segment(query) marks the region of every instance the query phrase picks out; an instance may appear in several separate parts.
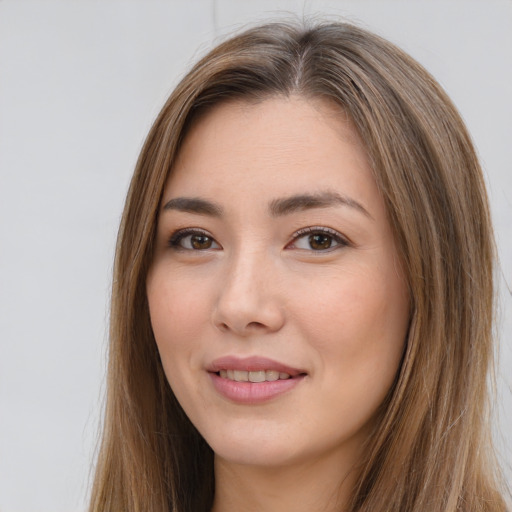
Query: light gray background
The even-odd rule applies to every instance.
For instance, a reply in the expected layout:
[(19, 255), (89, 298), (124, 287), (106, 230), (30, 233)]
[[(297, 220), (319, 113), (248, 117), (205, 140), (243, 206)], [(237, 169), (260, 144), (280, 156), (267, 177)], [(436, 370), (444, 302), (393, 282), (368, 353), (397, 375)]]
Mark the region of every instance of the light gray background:
[(502, 340), (498, 410), (503, 440), (501, 454), (510, 468), (512, 439), (512, 297), (512, 99), (512, 4), (511, 0), (451, 1), (414, 0), (304, 1), (192, 0), (142, 1), (48, 1), (0, 0), (0, 512), (68, 512), (84, 510), (89, 476), (99, 421), (104, 373), (109, 290), (115, 235), (128, 182), (144, 137), (165, 98), (190, 64), (220, 37), (248, 22), (296, 13), (341, 16), (382, 34), (412, 54), (438, 78), (463, 114), (479, 150), (488, 183), (501, 260), (502, 314), (498, 330)]

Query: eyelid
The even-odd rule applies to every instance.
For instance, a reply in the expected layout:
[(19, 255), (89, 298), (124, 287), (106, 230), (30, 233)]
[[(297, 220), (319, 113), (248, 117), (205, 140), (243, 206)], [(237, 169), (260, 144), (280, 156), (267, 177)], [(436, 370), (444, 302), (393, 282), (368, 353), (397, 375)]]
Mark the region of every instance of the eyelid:
[(350, 241), (343, 235), (333, 228), (329, 228), (324, 226), (309, 226), (311, 227), (302, 228), (295, 232), (292, 236), (292, 241), (285, 247), (288, 248), (293, 245), (296, 241), (305, 236), (313, 234), (325, 234), (331, 236), (337, 245), (328, 249), (315, 251), (311, 248), (311, 252), (322, 253), (329, 252), (341, 247), (345, 247), (351, 245)]
[[(218, 250), (222, 248), (220, 245), (210, 233), (202, 228), (189, 227), (187, 228), (179, 229), (173, 232), (169, 238), (167, 244), (171, 249), (178, 250), (194, 252), (204, 252), (210, 250)], [(211, 239), (218, 247), (201, 250), (197, 249), (191, 249), (180, 246), (180, 242), (189, 235), (200, 235), (205, 236)]]

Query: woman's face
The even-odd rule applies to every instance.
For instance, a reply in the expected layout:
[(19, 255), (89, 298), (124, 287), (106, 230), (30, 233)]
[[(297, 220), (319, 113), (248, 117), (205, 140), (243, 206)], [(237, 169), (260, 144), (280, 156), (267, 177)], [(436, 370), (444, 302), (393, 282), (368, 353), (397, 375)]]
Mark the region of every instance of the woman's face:
[(163, 193), (154, 259), (146, 282), (152, 325), (166, 376), (181, 406), (221, 460), (263, 466), (274, 466), (335, 456), (355, 459), (399, 367), (408, 325), (408, 297), (385, 208), (358, 137), (339, 109), (328, 102), (291, 98), (272, 98), (256, 104), (232, 102), (217, 106), (190, 130)]

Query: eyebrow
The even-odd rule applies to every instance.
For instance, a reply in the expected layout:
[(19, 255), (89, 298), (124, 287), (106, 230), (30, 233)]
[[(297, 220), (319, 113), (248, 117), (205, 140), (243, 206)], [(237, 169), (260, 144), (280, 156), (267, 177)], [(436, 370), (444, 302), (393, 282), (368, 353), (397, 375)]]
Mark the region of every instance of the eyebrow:
[[(274, 217), (284, 216), (296, 212), (310, 209), (325, 208), (336, 206), (346, 206), (356, 210), (368, 217), (373, 218), (370, 214), (360, 203), (353, 199), (333, 191), (326, 191), (313, 194), (300, 194), (272, 200), (269, 204), (269, 208), (270, 214)], [(223, 216), (223, 208), (217, 203), (197, 197), (177, 197), (170, 200), (164, 204), (163, 210), (174, 210), (208, 216), (219, 217)]]
[(326, 191), (314, 194), (304, 194), (296, 195), (285, 198), (276, 199), (270, 202), (270, 211), (273, 216), (281, 216), (304, 210), (318, 208), (325, 208), (342, 205), (355, 209), (366, 216), (372, 218), (370, 214), (360, 203), (353, 199), (333, 191)]
[(210, 201), (199, 198), (191, 197), (178, 197), (170, 200), (163, 205), (163, 210), (174, 210), (202, 215), (205, 215), (217, 217), (221, 217), (223, 213), (223, 210), (221, 206)]

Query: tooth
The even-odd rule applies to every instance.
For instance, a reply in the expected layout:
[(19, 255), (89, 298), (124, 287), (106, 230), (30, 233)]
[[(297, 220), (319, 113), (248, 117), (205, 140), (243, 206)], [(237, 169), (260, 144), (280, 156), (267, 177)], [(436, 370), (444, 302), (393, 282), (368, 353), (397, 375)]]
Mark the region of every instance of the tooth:
[(220, 377), (240, 382), (248, 382), (246, 381), (257, 383), (268, 381), (273, 381), (290, 379), (291, 375), (287, 373), (274, 370), (249, 371), (228, 369), (229, 370), (223, 369), (219, 371)]
[(248, 378), (250, 382), (264, 382), (266, 379), (266, 374), (265, 370), (261, 370), (263, 371), (252, 371), (248, 372)]
[(249, 380), (248, 373), (247, 371), (235, 370), (234, 371), (234, 380), (240, 382)]

